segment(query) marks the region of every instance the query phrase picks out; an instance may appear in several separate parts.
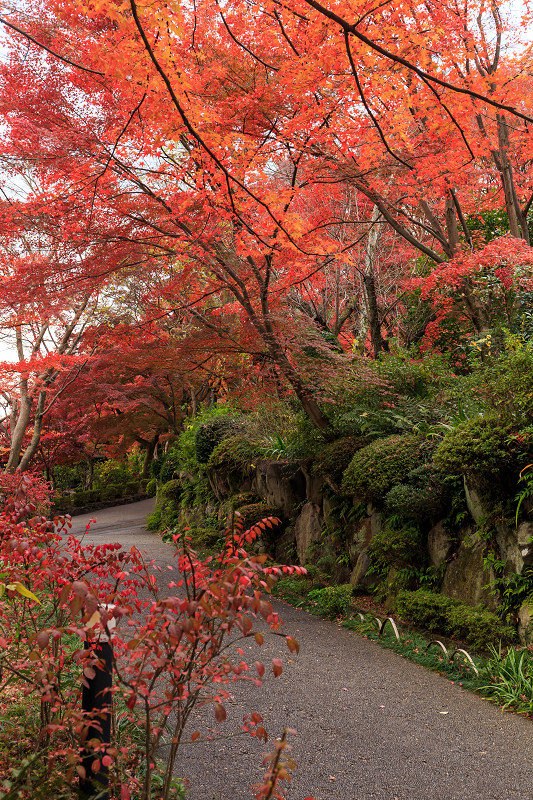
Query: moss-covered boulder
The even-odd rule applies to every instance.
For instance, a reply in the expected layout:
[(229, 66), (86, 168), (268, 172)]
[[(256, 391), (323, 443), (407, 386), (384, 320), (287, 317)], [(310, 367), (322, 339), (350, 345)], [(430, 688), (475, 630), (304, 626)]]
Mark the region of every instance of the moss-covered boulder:
[(446, 570), (441, 590), (444, 595), (460, 600), (468, 605), (475, 606), (481, 603), (493, 610), (498, 606), (498, 598), (486, 587), (495, 581), (495, 575), (493, 569), (485, 563), (484, 557), (486, 545), (473, 530), (465, 535), (459, 547), (456, 558), (450, 562)]

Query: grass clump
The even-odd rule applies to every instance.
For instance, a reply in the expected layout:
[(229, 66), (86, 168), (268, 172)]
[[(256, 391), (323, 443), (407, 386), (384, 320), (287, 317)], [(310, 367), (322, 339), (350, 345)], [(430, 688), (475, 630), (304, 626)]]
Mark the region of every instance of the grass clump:
[(517, 650), (513, 649), (503, 652), (501, 648), (490, 647), (490, 656), (484, 663), (479, 676), (486, 681), (479, 689), (482, 693), (496, 701), (503, 709), (512, 708), (520, 713), (533, 714), (533, 660), (532, 655), (527, 649)]

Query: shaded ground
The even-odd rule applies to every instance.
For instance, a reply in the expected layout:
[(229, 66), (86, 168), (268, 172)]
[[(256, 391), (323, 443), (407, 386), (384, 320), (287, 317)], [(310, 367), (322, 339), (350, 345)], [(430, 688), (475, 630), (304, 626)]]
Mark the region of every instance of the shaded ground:
[[(312, 796), (319, 800), (533, 800), (533, 724), (512, 714), (503, 714), (497, 707), (347, 630), (279, 602), (275, 604), (284, 620), (286, 631), (298, 639), (301, 649), (299, 656), (290, 655), (282, 639), (269, 637), (262, 648), (247, 643), (245, 654), (252, 661), (282, 655), (285, 669), (281, 678), (268, 677), (262, 690), (242, 681), (232, 687), (234, 698), (228, 705), (228, 719), (220, 729), (226, 738), (213, 742), (197, 742), (184, 749), (179, 765), (180, 774), (190, 779), (190, 800), (245, 800), (252, 797), (248, 787), (262, 776), (261, 754), (270, 747), (238, 733), (243, 715), (255, 709), (262, 714), (271, 737), (280, 734), (284, 727), (296, 728), (293, 754), (298, 766), (287, 798), (297, 800)], [(96, 523), (86, 538), (96, 541), (120, 541), (126, 548), (134, 544), (162, 566), (172, 558), (172, 548), (143, 528), (144, 517), (153, 507), (152, 499), (136, 504), (95, 512)], [(199, 713), (197, 730), (215, 724), (211, 710)], [(91, 515), (75, 518), (72, 532), (81, 533)]]

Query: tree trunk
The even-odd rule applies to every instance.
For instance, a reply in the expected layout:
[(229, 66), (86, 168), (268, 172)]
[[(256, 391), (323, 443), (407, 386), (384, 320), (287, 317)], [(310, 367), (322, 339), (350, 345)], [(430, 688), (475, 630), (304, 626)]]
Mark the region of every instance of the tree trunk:
[(381, 215), (377, 206), (374, 206), (372, 217), (372, 225), (368, 233), (367, 245), (365, 256), (365, 272), (363, 276), (363, 283), (369, 330), (370, 334), (374, 358), (377, 358), (380, 352), (388, 349), (388, 344), (383, 338), (381, 332), (381, 327), (375, 280), (375, 266), (376, 256), (379, 238), (379, 228), (377, 223)]
[(151, 440), (146, 443), (145, 454), (141, 476), (143, 479), (148, 477), (148, 473), (151, 462), (152, 462), (157, 444), (158, 443), (160, 434), (158, 432)]
[(18, 468), (21, 471), (25, 471), (29, 464), (38, 447), (41, 437), (45, 403), (46, 397), (46, 392), (40, 392), (38, 398), (34, 418), (34, 425), (32, 437), (21, 458)]
[(13, 431), (11, 440), (10, 451), (5, 471), (8, 473), (14, 473), (19, 465), (21, 457), (22, 446), (25, 433), (30, 421), (31, 404), (31, 400), (25, 392), (20, 399), (18, 416)]

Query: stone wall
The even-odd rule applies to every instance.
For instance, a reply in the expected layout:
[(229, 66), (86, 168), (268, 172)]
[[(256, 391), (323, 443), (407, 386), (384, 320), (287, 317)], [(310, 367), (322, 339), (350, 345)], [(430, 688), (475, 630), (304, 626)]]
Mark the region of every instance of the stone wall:
[[(283, 523), (275, 538), (267, 543), (272, 556), (280, 561), (296, 561), (304, 566), (317, 565), (337, 583), (350, 582), (357, 590), (366, 591), (376, 583), (376, 577), (369, 573), (370, 561), (368, 549), (375, 536), (382, 530), (383, 513), (379, 505), (365, 504), (358, 498), (341, 497), (321, 476), (312, 475), (307, 462), (258, 461), (246, 474), (210, 471), (209, 480), (222, 509), (228, 510), (230, 498), (238, 493), (253, 493), (260, 500), (277, 509)], [(465, 494), (469, 516), (453, 531), (441, 519), (427, 524), (427, 563), (440, 570), (442, 577), (441, 593), (475, 606), (481, 603), (492, 610), (498, 605), (498, 598), (486, 588), (496, 576), (484, 559), (487, 544), (480, 532), (480, 524), (489, 514), (488, 502), (472, 487), (465, 485)], [(508, 571), (520, 574), (525, 567), (533, 564), (533, 523), (524, 522), (517, 529), (509, 522), (501, 521), (496, 524), (495, 546), (499, 557)], [(531, 609), (525, 606), (520, 612), (523, 639), (529, 637)]]

